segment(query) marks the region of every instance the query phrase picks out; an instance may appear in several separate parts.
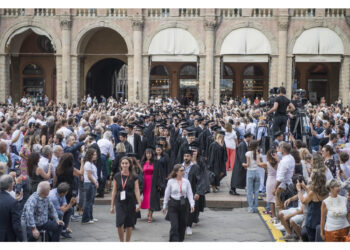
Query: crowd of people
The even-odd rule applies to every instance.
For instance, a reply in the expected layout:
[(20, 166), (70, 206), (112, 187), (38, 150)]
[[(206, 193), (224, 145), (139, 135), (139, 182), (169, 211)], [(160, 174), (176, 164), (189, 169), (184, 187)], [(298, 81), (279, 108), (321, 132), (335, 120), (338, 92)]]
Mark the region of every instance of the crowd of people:
[[(349, 138), (350, 110), (340, 105), (305, 105), (307, 116), (304, 126), (310, 142), (303, 141), (298, 132), (293, 134), (294, 105), (284, 96), (285, 92), (282, 87), (278, 98), (286, 109), (285, 115), (277, 105), (270, 109), (247, 103), (225, 102), (218, 106), (210, 106), (201, 101), (196, 105), (183, 106), (176, 100), (167, 99), (148, 104), (134, 104), (103, 97), (100, 103), (88, 96), (78, 105), (55, 104), (51, 101), (44, 105), (32, 102), (8, 103), (0, 106), (0, 241), (36, 241), (40, 238), (50, 242), (73, 237), (70, 223), (80, 222), (84, 225), (99, 223), (93, 212), (95, 197), (102, 198), (107, 193), (111, 193), (110, 213), (115, 213), (117, 231), (120, 241), (130, 241), (133, 229), (142, 213), (146, 213), (147, 223), (157, 223), (153, 218), (153, 212), (162, 211), (171, 225), (168, 241), (184, 241), (186, 235), (192, 235), (192, 225), (199, 222), (199, 214), (204, 211), (206, 194), (220, 192), (220, 182), (232, 170), (230, 195), (241, 195), (246, 191), (249, 213), (258, 213), (258, 198), (266, 193), (266, 211), (275, 227), (285, 232), (283, 239), (290, 241), (349, 241), (350, 215), (350, 149)], [(273, 112), (287, 118), (267, 122), (266, 117)], [(266, 148), (265, 141), (272, 136), (274, 141)]]

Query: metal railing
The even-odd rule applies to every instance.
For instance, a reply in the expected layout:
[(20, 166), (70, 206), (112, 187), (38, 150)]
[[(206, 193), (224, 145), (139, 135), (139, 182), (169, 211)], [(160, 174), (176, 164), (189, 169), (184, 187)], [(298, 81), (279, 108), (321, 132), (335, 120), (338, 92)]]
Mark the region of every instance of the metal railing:
[(315, 17), (316, 11), (316, 9), (294, 9), (293, 12), (293, 16), (296, 17)]
[(199, 17), (200, 15), (200, 9), (191, 9), (185, 8), (187, 9), (179, 9), (179, 16), (182, 17)]
[(328, 17), (344, 17), (346, 13), (346, 9), (325, 9), (325, 16)]
[(92, 17), (97, 16), (97, 9), (77, 9), (76, 12), (76, 16), (87, 17)]
[(3, 10), (3, 15), (6, 16), (24, 16), (25, 14), (25, 9), (19, 9), (21, 8), (13, 9), (8, 8)]
[(110, 8), (112, 9), (108, 9), (107, 12), (107, 16), (114, 17), (127, 17), (127, 9), (118, 9)]
[(34, 9), (34, 16), (55, 16), (55, 9)]
[(147, 9), (147, 16), (150, 17), (169, 17), (170, 15), (170, 9), (163, 9), (159, 8), (161, 9)]
[(273, 15), (273, 9), (253, 9), (252, 12), (251, 17), (272, 17)]
[(242, 15), (242, 9), (221, 9), (220, 11), (220, 15), (223, 17), (241, 17)]

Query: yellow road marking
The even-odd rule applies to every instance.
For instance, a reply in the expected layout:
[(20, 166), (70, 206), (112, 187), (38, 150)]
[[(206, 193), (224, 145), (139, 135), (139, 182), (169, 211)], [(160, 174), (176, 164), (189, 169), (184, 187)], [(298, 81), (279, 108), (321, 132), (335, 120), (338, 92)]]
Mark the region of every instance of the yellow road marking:
[(284, 240), (279, 239), (284, 236), (283, 235), (282, 232), (274, 227), (273, 223), (269, 222), (271, 219), (271, 217), (267, 214), (262, 213), (265, 211), (266, 211), (264, 207), (258, 207), (259, 212), (260, 216), (261, 216), (271, 232), (276, 242), (287, 242)]

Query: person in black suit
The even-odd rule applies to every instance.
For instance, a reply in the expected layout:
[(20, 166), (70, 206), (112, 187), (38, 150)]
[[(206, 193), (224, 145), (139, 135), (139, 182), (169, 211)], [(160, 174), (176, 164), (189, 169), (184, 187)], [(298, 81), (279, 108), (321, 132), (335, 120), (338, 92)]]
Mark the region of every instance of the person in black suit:
[(124, 130), (123, 130), (121, 131), (120, 132), (120, 143), (123, 143), (125, 147), (126, 151), (126, 153), (133, 153), (133, 149), (131, 145), (127, 140), (128, 132)]
[(1, 186), (0, 195), (0, 242), (7, 242), (22, 241), (22, 235), (20, 217), (20, 213), (19, 204), (17, 200), (12, 197), (9, 193), (13, 190), (14, 183), (13, 178), (9, 175), (4, 175), (0, 177), (0, 188)]
[[(140, 160), (142, 156), (142, 153), (141, 155), (143, 145), (142, 144), (140, 135), (134, 132), (134, 127), (137, 125), (133, 124), (128, 124), (126, 130), (128, 132), (127, 139), (128, 141), (131, 145), (133, 149), (133, 152), (131, 153), (135, 153), (137, 158), (138, 159)], [(131, 142), (130, 143), (129, 138), (131, 138)]]
[(244, 139), (239, 145), (237, 149), (236, 157), (234, 167), (231, 178), (231, 190), (228, 192), (232, 195), (240, 195), (236, 192), (236, 188), (243, 189), (245, 189), (246, 185), (246, 170), (242, 165), (242, 163), (246, 163), (246, 159), (245, 155), (248, 150), (248, 146), (254, 135), (249, 132), (244, 135)]

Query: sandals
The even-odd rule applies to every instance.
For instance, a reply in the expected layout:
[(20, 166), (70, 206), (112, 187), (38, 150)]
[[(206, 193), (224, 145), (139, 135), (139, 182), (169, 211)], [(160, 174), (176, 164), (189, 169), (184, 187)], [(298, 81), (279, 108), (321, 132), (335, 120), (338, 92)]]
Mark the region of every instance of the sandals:
[(152, 217), (148, 217), (148, 218), (147, 222), (150, 223), (152, 222)]

